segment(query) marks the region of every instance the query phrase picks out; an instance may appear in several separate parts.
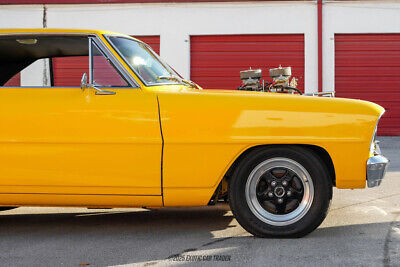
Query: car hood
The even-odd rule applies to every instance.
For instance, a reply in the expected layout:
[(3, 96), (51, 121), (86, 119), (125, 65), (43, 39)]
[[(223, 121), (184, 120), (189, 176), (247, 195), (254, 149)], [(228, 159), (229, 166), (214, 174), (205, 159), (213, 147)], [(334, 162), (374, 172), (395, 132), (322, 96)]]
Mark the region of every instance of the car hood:
[[(231, 100), (238, 99), (246, 103), (248, 103), (247, 106), (257, 108), (257, 103), (268, 103), (275, 106), (277, 110), (296, 109), (303, 111), (314, 112), (343, 113), (349, 113), (369, 115), (373, 115), (378, 118), (385, 110), (383, 107), (372, 102), (361, 100), (336, 97), (323, 97), (299, 95), (295, 94), (276, 93), (253, 91), (232, 90), (214, 89), (195, 89), (182, 85), (172, 85), (168, 86), (160, 86), (148, 87), (148, 90), (161, 93), (182, 94), (196, 94), (200, 95), (226, 99), (227, 103)], [(225, 103), (221, 102), (221, 106)]]

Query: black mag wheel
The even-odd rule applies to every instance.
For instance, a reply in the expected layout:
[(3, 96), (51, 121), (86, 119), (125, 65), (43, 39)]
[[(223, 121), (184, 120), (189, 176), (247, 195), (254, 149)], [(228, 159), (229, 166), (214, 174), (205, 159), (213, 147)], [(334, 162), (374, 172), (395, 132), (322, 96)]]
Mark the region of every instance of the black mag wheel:
[(295, 146), (261, 148), (253, 151), (240, 163), (231, 179), (229, 192), (231, 209), (239, 223), (248, 231), (254, 235), (262, 237), (270, 236), (293, 237), (300, 237), (312, 231), (321, 224), (327, 213), (332, 195), (332, 186), (329, 174), (324, 164), (316, 154), (310, 150)]
[(245, 190), (247, 204), (254, 214), (261, 220), (272, 225), (284, 226), (297, 221), (305, 215), (311, 206), (314, 194), (314, 189), (312, 180), (309, 173), (297, 162), (288, 158), (276, 157), (263, 161), (253, 169), (247, 181)]

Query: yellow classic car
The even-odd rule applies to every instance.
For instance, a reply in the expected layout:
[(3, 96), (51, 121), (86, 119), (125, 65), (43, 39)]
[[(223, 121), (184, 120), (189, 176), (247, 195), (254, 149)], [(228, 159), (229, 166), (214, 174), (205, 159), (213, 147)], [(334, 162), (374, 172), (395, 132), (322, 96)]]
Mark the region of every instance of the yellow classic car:
[[(236, 220), (254, 236), (304, 236), (319, 226), (326, 216), (332, 196), (332, 188), (360, 188), (378, 186), (383, 178), (389, 161), (381, 155), (375, 139), (378, 121), (384, 112), (382, 107), (373, 103), (356, 100), (240, 90), (204, 90), (192, 82), (184, 79), (158, 57), (147, 44), (129, 36), (111, 32), (91, 30), (41, 29), (5, 29), (0, 31), (0, 202), (2, 208), (28, 206), (124, 207), (144, 207), (201, 206), (228, 200)], [(56, 86), (53, 75), (42, 75), (53, 59), (70, 57), (87, 57), (87, 69), (73, 86)], [(7, 86), (7, 82), (21, 71), (23, 86)], [(40, 76), (40, 84), (28, 83)], [(67, 67), (63, 76), (69, 76)]]

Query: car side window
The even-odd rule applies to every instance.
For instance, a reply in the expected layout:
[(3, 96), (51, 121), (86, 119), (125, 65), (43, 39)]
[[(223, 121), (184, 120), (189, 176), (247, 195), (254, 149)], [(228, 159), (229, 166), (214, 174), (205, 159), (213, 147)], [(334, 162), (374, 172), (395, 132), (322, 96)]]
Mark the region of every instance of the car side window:
[(128, 84), (122, 77), (102, 51), (99, 48), (97, 44), (93, 41), (90, 42), (91, 56), (91, 61), (89, 65), (91, 66), (90, 77), (91, 83), (97, 86), (102, 87), (128, 87)]
[(102, 46), (98, 44), (95, 37), (91, 36), (59, 35), (34, 35), (8, 36), (0, 36), (0, 58), (2, 59), (0, 63), (0, 87), (59, 87), (64, 88), (69, 87), (80, 88), (81, 84), (81, 80), (84, 73), (88, 74), (91, 82), (100, 87), (131, 88), (131, 85), (111, 62), (105, 53), (101, 50)]

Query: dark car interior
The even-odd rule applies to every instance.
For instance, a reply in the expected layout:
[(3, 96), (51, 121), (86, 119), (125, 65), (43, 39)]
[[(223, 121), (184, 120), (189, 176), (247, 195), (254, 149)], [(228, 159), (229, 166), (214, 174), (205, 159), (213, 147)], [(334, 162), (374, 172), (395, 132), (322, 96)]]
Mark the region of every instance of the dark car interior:
[(84, 56), (88, 56), (89, 52), (88, 41), (88, 36), (82, 36), (38, 35), (14, 35), (12, 36), (8, 36), (0, 37), (0, 86), (2, 86), (15, 75), (38, 59), (60, 57)]

